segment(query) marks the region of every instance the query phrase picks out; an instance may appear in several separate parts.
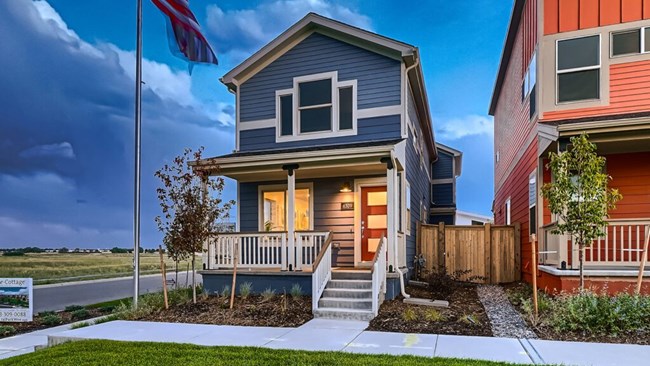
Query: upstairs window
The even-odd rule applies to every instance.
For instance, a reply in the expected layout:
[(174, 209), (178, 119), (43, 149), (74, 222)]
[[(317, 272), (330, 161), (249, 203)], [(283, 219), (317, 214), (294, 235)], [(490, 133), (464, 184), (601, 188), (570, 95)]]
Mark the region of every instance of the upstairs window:
[(536, 111), (536, 92), (537, 70), (537, 57), (535, 52), (532, 56), (530, 62), (526, 71), (524, 75), (524, 79), (522, 83), (522, 101), (528, 99), (530, 108), (529, 109), (529, 117), (531, 118), (535, 115)]
[(620, 32), (613, 32), (611, 35), (611, 56), (621, 56), (626, 55), (637, 54), (641, 53), (641, 29), (637, 29), (633, 30), (629, 30)]
[(557, 41), (557, 58), (556, 62), (557, 66), (557, 102), (560, 103), (600, 99), (600, 35)]
[(305, 140), (304, 139), (333, 137), (344, 135), (356, 134), (356, 80), (346, 81), (338, 81), (338, 72), (330, 72), (320, 74), (297, 77), (293, 80), (294, 88), (276, 91), (276, 115), (278, 131), (277, 141)]

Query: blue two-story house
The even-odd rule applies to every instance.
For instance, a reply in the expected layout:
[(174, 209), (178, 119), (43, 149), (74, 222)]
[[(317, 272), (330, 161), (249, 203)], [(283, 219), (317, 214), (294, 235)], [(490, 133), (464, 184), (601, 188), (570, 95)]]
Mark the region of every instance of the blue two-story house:
[(432, 165), (438, 158), (418, 48), (414, 46), (310, 13), (220, 79), (236, 97), (236, 148), (233, 153), (195, 162), (194, 169), (234, 179), (237, 183), (237, 232), (217, 234), (205, 244), (202, 275), (206, 292), (217, 292), (230, 283), (236, 265), (238, 283), (252, 282), (254, 291), (260, 292), (269, 287), (281, 291), (298, 284), (306, 294), (312, 294), (314, 315), (366, 319), (374, 317), (382, 300), (403, 294), (415, 254), (418, 223), (430, 221)]

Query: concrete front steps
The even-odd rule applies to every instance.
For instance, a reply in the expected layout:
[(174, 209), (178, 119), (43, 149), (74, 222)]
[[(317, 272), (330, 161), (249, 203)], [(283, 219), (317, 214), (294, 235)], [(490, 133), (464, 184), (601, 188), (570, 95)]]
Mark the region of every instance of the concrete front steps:
[(336, 270), (332, 272), (332, 278), (327, 284), (322, 296), (319, 300), (318, 305), (318, 309), (314, 310), (314, 318), (325, 318), (359, 320), (368, 321), (374, 318), (374, 314), (372, 311), (372, 276), (369, 270), (356, 270), (352, 271)]

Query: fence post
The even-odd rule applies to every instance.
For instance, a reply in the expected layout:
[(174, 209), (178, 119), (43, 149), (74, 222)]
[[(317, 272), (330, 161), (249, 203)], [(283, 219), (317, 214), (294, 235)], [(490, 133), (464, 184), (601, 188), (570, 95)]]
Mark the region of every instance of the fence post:
[(515, 279), (520, 282), (521, 278), (521, 230), (519, 222), (515, 222), (514, 227), (514, 241), (515, 241), (514, 245), (515, 259), (514, 257), (515, 263)]
[(437, 247), (438, 253), (438, 271), (445, 271), (442, 273), (446, 273), (446, 252), (447, 252), (445, 236), (445, 226), (444, 222), (439, 222), (438, 229), (438, 249)]
[(484, 225), (484, 234), (485, 256), (485, 272), (486, 282), (491, 284), (495, 283), (492, 272), (492, 245), (491, 226), (490, 222)]

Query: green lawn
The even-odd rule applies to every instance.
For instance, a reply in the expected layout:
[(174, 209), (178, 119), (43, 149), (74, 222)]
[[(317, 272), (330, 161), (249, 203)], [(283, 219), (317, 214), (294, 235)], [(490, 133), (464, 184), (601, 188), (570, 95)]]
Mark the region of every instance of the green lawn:
[[(23, 256), (0, 256), (0, 277), (24, 277), (33, 278), (35, 284), (42, 284), (127, 276), (132, 275), (133, 254), (93, 253), (29, 253)], [(160, 261), (159, 254), (143, 253), (140, 256), (140, 268), (142, 274), (160, 273)], [(175, 263), (165, 256), (168, 274), (174, 273)], [(188, 261), (179, 263), (179, 271), (185, 271), (188, 267)], [(200, 266), (201, 258), (197, 257), (197, 266)]]
[(182, 344), (106, 341), (82, 341), (69, 343), (28, 354), (0, 361), (0, 366), (30, 366), (53, 365), (60, 366), (99, 365), (104, 366), (125, 365), (167, 365), (190, 366), (227, 365), (392, 365), (429, 365), (433, 366), (480, 365), (506, 365), (506, 363), (438, 358), (427, 358), (408, 356), (362, 355), (337, 352), (315, 352), (276, 350), (244, 347), (206, 347)]

